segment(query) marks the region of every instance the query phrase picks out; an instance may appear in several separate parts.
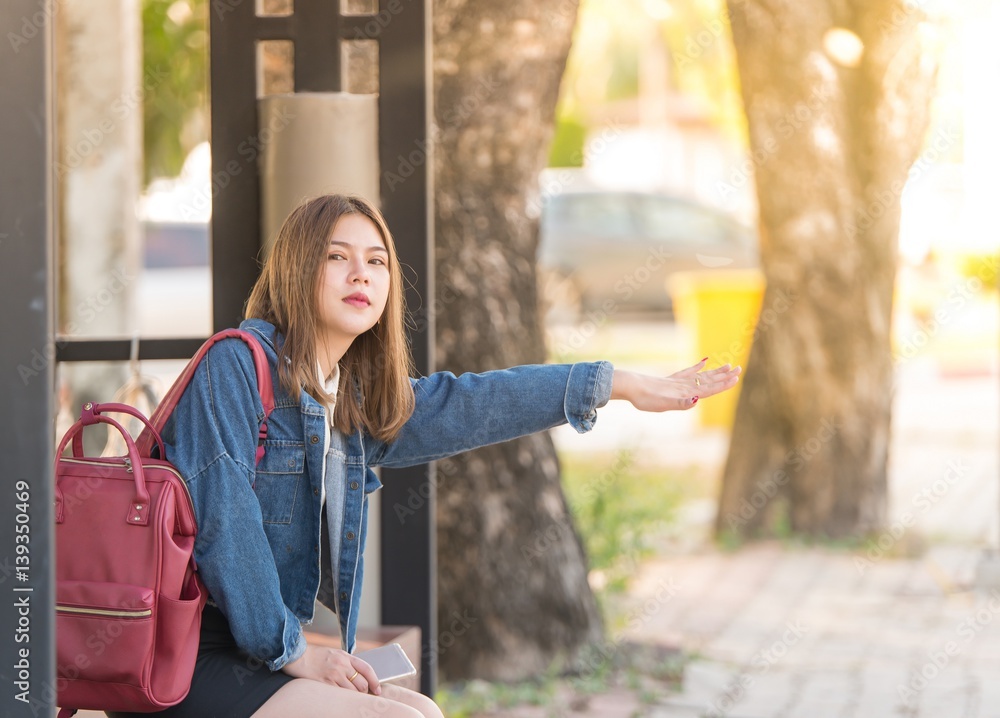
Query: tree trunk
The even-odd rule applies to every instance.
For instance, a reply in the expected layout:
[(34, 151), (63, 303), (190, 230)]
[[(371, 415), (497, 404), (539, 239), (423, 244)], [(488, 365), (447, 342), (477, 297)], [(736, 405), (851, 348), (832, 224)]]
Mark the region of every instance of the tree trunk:
[[(532, 0), (437, 0), (434, 4), (436, 295), (431, 308), (437, 323), (437, 368), (456, 372), (479, 371), (544, 361), (544, 346), (536, 293), (537, 221), (527, 209), (552, 136), (558, 92), (576, 18), (576, 1), (553, 5)], [(554, 659), (574, 660), (581, 648), (603, 637), (601, 614), (588, 584), (585, 556), (560, 486), (558, 461), (549, 435), (538, 435), (442, 461), (438, 467), (439, 665), (447, 680), (474, 678), (518, 680), (546, 671)]]
[[(893, 373), (890, 331), (901, 190), (925, 136), (934, 71), (919, 48), (919, 11), (903, 0), (730, 0), (729, 4), (759, 199), (763, 269), (768, 283), (737, 411), (716, 526), (718, 532), (749, 536), (770, 535), (788, 525), (794, 532), (819, 537), (857, 536), (878, 529), (884, 521)], [(824, 37), (834, 28), (853, 32), (864, 47), (854, 67), (835, 64), (824, 51)]]

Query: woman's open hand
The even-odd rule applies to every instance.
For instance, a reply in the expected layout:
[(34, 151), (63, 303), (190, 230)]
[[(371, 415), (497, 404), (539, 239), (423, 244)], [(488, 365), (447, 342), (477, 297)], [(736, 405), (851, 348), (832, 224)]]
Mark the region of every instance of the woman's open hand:
[(737, 383), (741, 367), (732, 367), (728, 364), (714, 369), (704, 370), (707, 362), (706, 358), (696, 364), (666, 377), (656, 377), (618, 369), (614, 369), (611, 399), (625, 399), (641, 410), (657, 412), (691, 409), (699, 399), (714, 395), (731, 388)]
[(382, 695), (378, 679), (372, 667), (363, 660), (342, 650), (308, 644), (304, 654), (297, 659), (286, 664), (282, 669), (286, 673), (297, 678), (307, 678), (373, 695)]

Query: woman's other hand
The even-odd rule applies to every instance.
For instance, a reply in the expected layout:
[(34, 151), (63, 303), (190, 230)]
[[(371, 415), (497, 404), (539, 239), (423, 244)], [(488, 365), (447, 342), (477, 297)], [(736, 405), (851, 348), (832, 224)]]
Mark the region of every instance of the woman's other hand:
[(614, 369), (611, 399), (626, 399), (639, 410), (657, 412), (691, 409), (701, 399), (729, 389), (736, 385), (741, 370), (740, 366), (732, 367), (728, 364), (706, 371), (707, 358), (692, 366), (665, 377), (656, 377), (618, 369)]
[(341, 650), (321, 646), (307, 645), (306, 651), (297, 659), (286, 664), (282, 669), (285, 673), (297, 678), (306, 678), (337, 686), (375, 695), (381, 695), (381, 689), (376, 674), (370, 665), (363, 660)]

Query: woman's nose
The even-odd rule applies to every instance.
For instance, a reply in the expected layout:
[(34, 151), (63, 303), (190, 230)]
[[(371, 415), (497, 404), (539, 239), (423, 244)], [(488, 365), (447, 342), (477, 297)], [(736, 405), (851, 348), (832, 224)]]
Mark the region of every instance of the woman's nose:
[(370, 280), (370, 273), (367, 263), (363, 261), (352, 262), (350, 280), (353, 282), (362, 282), (367, 284)]

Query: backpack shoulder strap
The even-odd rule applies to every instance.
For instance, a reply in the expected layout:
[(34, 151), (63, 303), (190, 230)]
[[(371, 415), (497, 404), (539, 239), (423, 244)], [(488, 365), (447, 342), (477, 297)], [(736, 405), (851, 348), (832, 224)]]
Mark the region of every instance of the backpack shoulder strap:
[(274, 395), (270, 369), (265, 353), (257, 338), (252, 333), (238, 329), (227, 329), (219, 332), (211, 337), (201, 346), (163, 398), (150, 418), (152, 432), (148, 427), (143, 430), (136, 443), (141, 456), (149, 456), (158, 437), (190, 382), (201, 361), (210, 348), (219, 341), (230, 338), (238, 338), (245, 342), (251, 351), (255, 367), (258, 391), (263, 405), (264, 417), (259, 428), (258, 445), (256, 459), (258, 465), (264, 454), (264, 441), (267, 435), (267, 422), (274, 408)]

